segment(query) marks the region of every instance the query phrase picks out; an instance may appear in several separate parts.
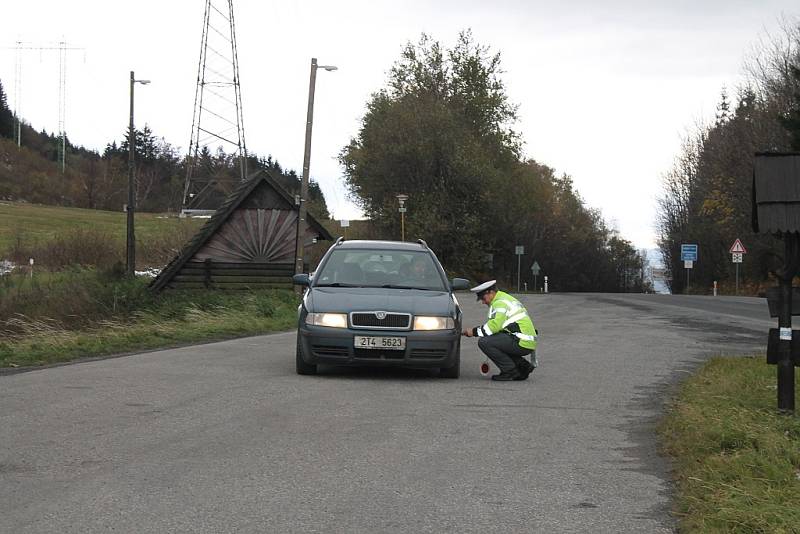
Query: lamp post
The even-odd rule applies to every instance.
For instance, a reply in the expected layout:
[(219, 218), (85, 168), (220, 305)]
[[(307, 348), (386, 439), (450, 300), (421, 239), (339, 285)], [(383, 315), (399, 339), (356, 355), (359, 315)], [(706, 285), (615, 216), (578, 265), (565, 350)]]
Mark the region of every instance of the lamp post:
[(401, 241), (404, 241), (404, 215), (406, 211), (405, 203), (409, 197), (407, 194), (397, 194), (396, 196), (398, 200), (399, 204), (399, 211), (401, 215)]
[(134, 71), (130, 71), (130, 108), (128, 142), (129, 146), (128, 169), (128, 203), (126, 208), (127, 214), (126, 264), (126, 274), (132, 278), (135, 274), (135, 245), (134, 222), (135, 199), (134, 184), (134, 150), (135, 144), (134, 121), (134, 87), (135, 83), (140, 83), (144, 85), (149, 84), (150, 80), (137, 80), (134, 76)]
[(296, 254), (295, 273), (302, 273), (304, 262), (304, 246), (301, 237), (305, 234), (306, 226), (306, 202), (308, 194), (309, 173), (310, 165), (310, 154), (313, 118), (313, 112), (316, 72), (319, 67), (327, 71), (333, 71), (337, 70), (337, 66), (327, 65), (317, 65), (317, 58), (312, 58), (311, 63), (307, 117), (303, 168), (298, 213), (298, 220), (296, 238)]

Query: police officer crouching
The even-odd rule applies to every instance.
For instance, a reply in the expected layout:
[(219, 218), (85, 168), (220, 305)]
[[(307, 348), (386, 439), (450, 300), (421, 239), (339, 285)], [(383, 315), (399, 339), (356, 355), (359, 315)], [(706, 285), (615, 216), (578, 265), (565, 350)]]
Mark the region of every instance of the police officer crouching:
[[(479, 348), (497, 365), (501, 372), (492, 376), (492, 380), (501, 381), (526, 380), (536, 366), (537, 332), (526, 309), (517, 299), (506, 293), (497, 289), (496, 280), (490, 280), (470, 289), (477, 294), (477, 299), (489, 307), (488, 320), (484, 325), (465, 330), (461, 333), (467, 337), (478, 337)], [(531, 363), (524, 359), (526, 355), (531, 355)]]

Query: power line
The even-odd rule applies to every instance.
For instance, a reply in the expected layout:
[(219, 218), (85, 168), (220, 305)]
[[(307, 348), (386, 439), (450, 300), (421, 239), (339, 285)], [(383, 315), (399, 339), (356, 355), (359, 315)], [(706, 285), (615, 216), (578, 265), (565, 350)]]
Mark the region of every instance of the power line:
[(14, 47), (2, 47), (7, 49), (14, 48), (15, 52), (14, 114), (15, 118), (15, 128), (18, 147), (21, 146), (22, 81), (23, 63), (23, 51), (28, 50), (48, 51), (53, 50), (59, 50), (59, 88), (58, 131), (60, 140), (59, 147), (59, 157), (61, 164), (62, 173), (65, 172), (66, 134), (65, 126), (66, 122), (66, 67), (68, 51), (85, 51), (85, 48), (67, 46), (66, 41), (62, 40), (55, 45), (51, 44), (41, 45), (17, 41)]

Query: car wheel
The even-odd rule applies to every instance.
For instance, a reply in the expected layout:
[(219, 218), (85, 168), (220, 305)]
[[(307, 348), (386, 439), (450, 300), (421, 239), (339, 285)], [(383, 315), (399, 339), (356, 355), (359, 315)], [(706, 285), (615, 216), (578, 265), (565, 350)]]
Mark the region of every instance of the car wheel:
[(455, 379), (459, 378), (460, 372), (460, 339), (456, 348), (456, 355), (454, 363), (451, 367), (440, 368), (440, 377), (445, 378)]
[(313, 375), (317, 374), (317, 365), (307, 363), (303, 358), (302, 345), (300, 341), (300, 337), (299, 332), (297, 337), (296, 360), (296, 370), (297, 374), (302, 375)]

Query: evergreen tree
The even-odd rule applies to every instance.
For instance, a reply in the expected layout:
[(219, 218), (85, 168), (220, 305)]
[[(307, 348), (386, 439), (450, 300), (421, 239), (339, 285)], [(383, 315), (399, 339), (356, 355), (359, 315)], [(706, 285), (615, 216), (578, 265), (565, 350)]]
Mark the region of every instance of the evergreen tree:
[(730, 118), (730, 103), (728, 99), (727, 91), (724, 86), (722, 90), (721, 89), (720, 101), (717, 106), (716, 112), (715, 125), (721, 125), (727, 122)]
[(0, 84), (0, 137), (13, 138), (14, 134), (15, 121), (13, 113), (9, 108), (5, 91), (1, 81)]

